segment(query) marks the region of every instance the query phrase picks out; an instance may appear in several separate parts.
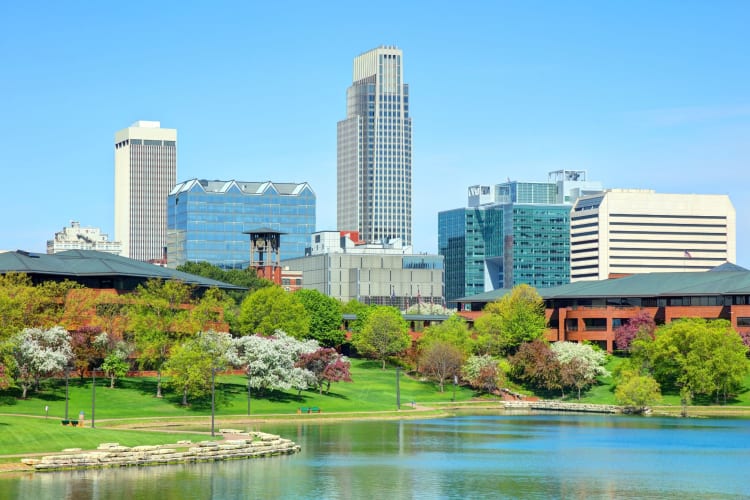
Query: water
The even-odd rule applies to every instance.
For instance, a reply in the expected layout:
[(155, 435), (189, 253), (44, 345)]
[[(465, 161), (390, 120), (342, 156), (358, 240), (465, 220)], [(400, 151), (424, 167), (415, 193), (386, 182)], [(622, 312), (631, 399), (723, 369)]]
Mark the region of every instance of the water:
[(745, 476), (750, 459), (750, 421), (729, 419), (684, 419), (589, 415), (539, 415), (468, 416), (441, 419), (374, 422), (347, 422), (266, 426), (259, 430), (281, 434), (303, 446), (300, 454), (262, 459), (203, 464), (47, 473), (0, 479), (0, 498), (41, 499), (158, 499), (313, 498), (319, 499), (378, 498), (393, 499), (468, 498), (670, 498), (693, 499), (750, 498), (750, 483)]

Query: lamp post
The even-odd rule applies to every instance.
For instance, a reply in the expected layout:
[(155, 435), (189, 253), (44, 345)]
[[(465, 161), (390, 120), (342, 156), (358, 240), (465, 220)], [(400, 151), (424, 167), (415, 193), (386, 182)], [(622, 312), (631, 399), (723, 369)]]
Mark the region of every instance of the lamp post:
[(400, 383), (399, 379), (400, 373), (400, 367), (396, 367), (396, 395), (397, 409), (400, 410)]
[(69, 408), (69, 379), (70, 365), (66, 363), (65, 370), (65, 420), (68, 420)]
[(96, 368), (92, 366), (92, 406), (91, 423), (91, 427), (95, 429), (95, 405), (96, 385), (96, 381), (95, 376)]
[(453, 394), (452, 401), (455, 402), (456, 389), (457, 381), (457, 375), (454, 374), (453, 379)]
[(247, 378), (248, 376), (247, 385), (247, 415), (250, 416), (251, 412), (251, 379), (249, 371), (249, 366), (248, 369), (248, 373)]
[(212, 362), (211, 371), (211, 437), (215, 436), (215, 377), (216, 369), (214, 364)]

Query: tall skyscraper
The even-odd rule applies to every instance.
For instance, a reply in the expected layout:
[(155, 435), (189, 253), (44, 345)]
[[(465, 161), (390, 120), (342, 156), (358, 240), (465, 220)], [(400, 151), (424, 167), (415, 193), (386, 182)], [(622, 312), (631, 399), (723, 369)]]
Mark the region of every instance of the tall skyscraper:
[(115, 219), (114, 230), (115, 240), (122, 242), (122, 256), (144, 261), (160, 261), (163, 257), (167, 242), (167, 197), (176, 183), (176, 171), (177, 155), (176, 148), (177, 130), (161, 128), (159, 121), (137, 121), (131, 126), (115, 133)]
[(337, 125), (337, 225), (339, 230), (358, 231), (362, 239), (368, 242), (381, 242), (399, 238), (406, 247), (412, 245), (412, 140), (408, 85), (403, 82), (403, 52), (395, 47), (382, 46), (354, 58), (353, 85), (347, 89), (347, 117)]

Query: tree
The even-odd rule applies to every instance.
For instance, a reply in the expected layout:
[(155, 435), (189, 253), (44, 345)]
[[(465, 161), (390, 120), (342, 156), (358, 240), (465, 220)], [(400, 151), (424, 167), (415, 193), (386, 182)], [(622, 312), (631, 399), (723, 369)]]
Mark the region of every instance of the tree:
[(638, 315), (630, 319), (623, 325), (617, 328), (614, 333), (615, 337), (615, 345), (618, 350), (625, 351), (630, 351), (631, 345), (636, 338), (643, 337), (653, 337), (656, 327), (654, 320), (647, 311), (641, 311)]
[(313, 374), (320, 394), (322, 394), (323, 383), (327, 382), (327, 391), (330, 390), (330, 383), (341, 381), (351, 382), (350, 363), (343, 358), (335, 349), (323, 347), (311, 352), (303, 352), (299, 354), (299, 359), (295, 364), (296, 367), (306, 370)]
[(384, 306), (378, 306), (368, 316), (361, 332), (353, 333), (352, 343), (359, 353), (382, 361), (382, 368), (385, 369), (386, 358), (401, 353), (411, 345), (411, 339), (408, 333), (408, 325), (401, 315), (400, 311), (394, 307)]
[(17, 379), (22, 388), (22, 399), (26, 398), (28, 389), (33, 383), (38, 390), (40, 378), (63, 370), (72, 355), (68, 332), (61, 327), (56, 326), (46, 330), (38, 328), (27, 328), (15, 335), (12, 340), (14, 348), (13, 353), (16, 366)]
[(523, 343), (542, 338), (546, 327), (544, 303), (541, 297), (534, 288), (521, 283), (498, 301), (488, 304), (485, 308), (482, 315), (475, 320), (474, 327), (480, 339), (479, 345), (488, 346), (486, 353), (491, 354), (500, 354), (513, 352)]
[(83, 381), (86, 372), (97, 360), (101, 359), (101, 354), (94, 343), (95, 337), (102, 333), (102, 329), (97, 326), (83, 326), (70, 333), (70, 339), (73, 356), (73, 367), (78, 374), (81, 381)]
[(523, 382), (538, 388), (548, 390), (561, 389), (564, 398), (564, 388), (562, 378), (561, 364), (548, 344), (540, 339), (521, 344), (516, 353), (510, 359), (513, 376)]
[(282, 331), (278, 331), (269, 337), (258, 335), (249, 335), (234, 339), (226, 355), (231, 364), (245, 367), (249, 386), (258, 389), (265, 390), (270, 388), (285, 390), (292, 388), (304, 389), (315, 380), (311, 372), (295, 365), (302, 354), (316, 351), (320, 347), (315, 340), (300, 341), (288, 335)]
[(330, 347), (338, 347), (345, 341), (345, 333), (342, 329), (342, 318), (341, 305), (339, 301), (331, 297), (325, 295), (314, 289), (300, 289), (293, 294), (303, 306), (310, 319), (309, 333), (309, 337), (317, 340), (320, 345)]
[(418, 342), (420, 350), (423, 350), (431, 344), (435, 342), (446, 342), (456, 347), (464, 356), (468, 356), (472, 351), (474, 342), (465, 319), (458, 315), (454, 314), (444, 321), (430, 326), (425, 329)]
[(468, 382), (471, 387), (486, 393), (493, 393), (503, 385), (505, 376), (503, 371), (500, 367), (498, 360), (489, 355), (485, 354), (483, 355), (473, 355), (468, 358), (462, 369), (462, 375)]
[(24, 273), (17, 273), (11, 272), (0, 276), (0, 340), (6, 340), (26, 327), (47, 327), (44, 317), (44, 306), (47, 301), (38, 287), (34, 286), (29, 276)]
[(182, 404), (187, 407), (189, 395), (194, 398), (204, 396), (210, 393), (212, 376), (215, 372), (225, 369), (229, 362), (228, 352), (232, 342), (231, 336), (227, 333), (211, 331), (200, 332), (193, 337), (175, 347), (170, 357), (164, 366), (164, 371), (171, 377), (170, 384), (182, 392), (183, 397)]
[(104, 361), (101, 368), (110, 379), (110, 388), (114, 388), (116, 379), (127, 374), (130, 367), (128, 358), (132, 351), (132, 347), (124, 341), (119, 340), (105, 332), (101, 332), (94, 340), (94, 346), (98, 352), (102, 352), (104, 356)]
[(342, 305), (342, 314), (356, 315), (356, 319), (355, 319), (349, 323), (349, 330), (354, 333), (361, 332), (370, 313), (374, 311), (377, 307), (376, 305), (366, 305), (354, 299), (353, 299)]
[(241, 303), (238, 321), (240, 334), (245, 335), (258, 333), (269, 336), (279, 329), (300, 340), (307, 337), (311, 325), (304, 306), (298, 301), (294, 294), (285, 291), (280, 287), (276, 285), (260, 289), (251, 294)]
[(451, 378), (459, 373), (464, 358), (464, 354), (458, 347), (451, 343), (443, 340), (440, 340), (429, 343), (420, 356), (420, 361), (421, 371), (425, 373), (438, 382), (439, 386), (440, 392), (444, 392), (444, 386), (445, 380)]
[(658, 383), (654, 378), (649, 375), (644, 375), (632, 370), (627, 370), (622, 373), (618, 380), (615, 392), (615, 397), (618, 404), (631, 408), (635, 412), (642, 413), (650, 405), (661, 400), (661, 391)]
[(551, 349), (560, 365), (562, 385), (566, 387), (576, 387), (579, 401), (581, 396), (581, 390), (594, 384), (598, 376), (605, 376), (609, 374), (604, 367), (608, 358), (605, 352), (588, 344), (567, 341), (552, 343)]
[(190, 309), (184, 306), (191, 303), (192, 287), (180, 281), (164, 281), (156, 279), (150, 280), (136, 288), (132, 304), (128, 311), (131, 329), (141, 368), (149, 365), (157, 371), (156, 398), (162, 398), (162, 382), (161, 378), (163, 365), (170, 356), (171, 349), (182, 339), (199, 331), (198, 322), (192, 321)]
[(651, 341), (647, 339), (634, 341), (641, 346), (650, 363), (654, 377), (662, 387), (670, 385), (679, 388), (684, 415), (695, 394), (727, 394), (738, 389), (744, 376), (748, 373), (747, 348), (727, 320), (707, 320), (700, 318), (686, 318), (671, 322), (657, 329), (655, 338)]

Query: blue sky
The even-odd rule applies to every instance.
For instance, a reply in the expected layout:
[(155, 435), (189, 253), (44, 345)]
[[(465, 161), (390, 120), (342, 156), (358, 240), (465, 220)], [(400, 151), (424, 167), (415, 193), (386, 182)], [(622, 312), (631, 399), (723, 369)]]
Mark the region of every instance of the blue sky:
[(310, 183), (317, 195), (317, 230), (336, 229), (336, 122), (345, 117), (345, 90), (351, 84), (352, 58), (378, 45), (398, 45), (404, 52), (405, 81), (409, 84), (413, 129), (414, 245), (416, 251), (437, 252), (437, 212), (465, 206), (467, 186), (514, 180), (546, 180), (548, 171), (580, 168), (609, 188), (649, 188), (658, 192), (728, 194), (737, 209), (738, 264), (750, 267), (750, 86), (750, 1), (682, 1), (576, 2), (530, 1), (446, 2), (210, 2), (3, 2), (0, 11), (0, 170), (2, 177), (0, 249), (44, 251), (46, 242), (72, 220), (101, 228), (113, 238), (113, 134), (137, 120), (157, 120), (178, 131), (178, 181), (194, 178)]

